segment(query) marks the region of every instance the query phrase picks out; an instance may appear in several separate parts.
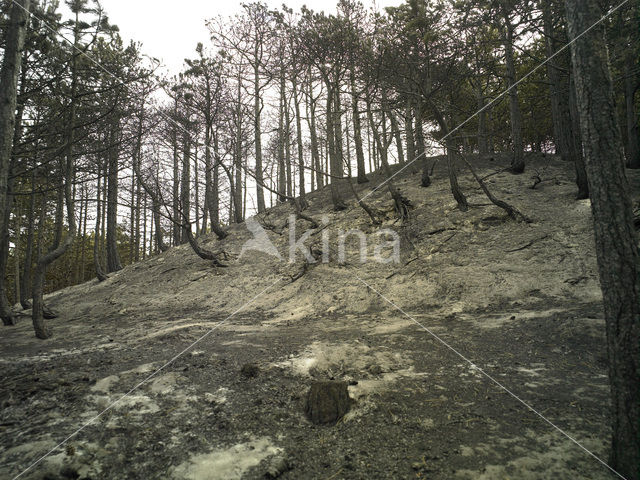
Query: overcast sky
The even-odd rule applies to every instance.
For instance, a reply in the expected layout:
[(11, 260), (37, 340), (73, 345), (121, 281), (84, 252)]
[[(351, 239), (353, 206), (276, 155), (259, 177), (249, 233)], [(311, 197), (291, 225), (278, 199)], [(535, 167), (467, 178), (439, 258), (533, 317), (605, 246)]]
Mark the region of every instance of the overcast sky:
[[(143, 53), (161, 59), (172, 73), (177, 73), (181, 68), (184, 58), (195, 56), (195, 48), (198, 42), (208, 43), (209, 37), (204, 20), (221, 15), (230, 17), (241, 10), (240, 2), (232, 0), (101, 0), (101, 4), (112, 22), (119, 26), (121, 35), (126, 42), (132, 39), (143, 43)], [(303, 4), (315, 11), (335, 12), (336, 0), (268, 0), (264, 2), (271, 8), (278, 8), (284, 3), (297, 12)], [(403, 0), (375, 0), (378, 9), (403, 3)], [(374, 0), (362, 0), (366, 8), (374, 6)]]

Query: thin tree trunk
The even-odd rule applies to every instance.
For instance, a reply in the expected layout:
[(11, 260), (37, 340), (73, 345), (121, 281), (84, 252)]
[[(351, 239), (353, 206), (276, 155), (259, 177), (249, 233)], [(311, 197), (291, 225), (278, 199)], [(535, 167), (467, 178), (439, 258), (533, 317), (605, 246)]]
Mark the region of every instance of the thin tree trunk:
[(416, 157), (416, 153), (415, 140), (413, 129), (413, 122), (411, 101), (408, 95), (407, 97), (404, 115), (404, 128), (406, 140), (406, 153), (407, 161), (410, 165)]
[(117, 220), (118, 204), (118, 148), (117, 146), (118, 138), (119, 119), (114, 119), (110, 127), (108, 158), (107, 198), (106, 239), (107, 267), (108, 274), (110, 273), (121, 270), (122, 268), (118, 246)]
[[(58, 200), (58, 211), (56, 220), (57, 228), (56, 237), (50, 251), (46, 254), (38, 258), (33, 277), (32, 292), (33, 296), (32, 319), (36, 338), (45, 339), (52, 337), (52, 331), (46, 324), (44, 320), (44, 309), (43, 294), (46, 268), (52, 263), (66, 253), (72, 244), (76, 233), (76, 226), (72, 188), (74, 177), (74, 155), (73, 151), (75, 132), (77, 85), (77, 44), (79, 36), (79, 16), (76, 12), (74, 31), (74, 49), (72, 53), (71, 70), (71, 90), (69, 110), (67, 121), (65, 156), (60, 162), (60, 190)], [(63, 242), (60, 237), (64, 215), (61, 206), (66, 202), (67, 212), (68, 232)]]
[(97, 277), (99, 281), (103, 281), (107, 279), (107, 276), (104, 271), (101, 264), (101, 254), (100, 243), (101, 237), (100, 232), (102, 220), (101, 216), (102, 212), (101, 203), (101, 179), (102, 181), (101, 173), (102, 169), (98, 165), (98, 173), (96, 191), (96, 225), (94, 233), (93, 255), (94, 269)]
[(508, 9), (503, 4), (503, 15), (505, 23), (505, 30), (506, 34), (504, 43), (505, 51), (505, 60), (507, 72), (507, 81), (510, 88), (509, 93), (510, 118), (513, 154), (510, 171), (515, 174), (519, 174), (523, 173), (525, 169), (524, 154), (524, 149), (522, 133), (522, 116), (520, 108), (516, 83), (516, 75), (514, 55), (514, 28), (511, 22)]
[(609, 376), (612, 398), (612, 447), (610, 465), (620, 474), (629, 480), (640, 480), (640, 260), (629, 185), (624, 170), (624, 156), (621, 135), (617, 121), (605, 34), (605, 23), (592, 27), (604, 15), (596, 0), (566, 0), (566, 7), (569, 38), (574, 39), (590, 27), (591, 31), (571, 45), (577, 97), (585, 149), (585, 161), (590, 190), (600, 282), (603, 294), (608, 352)]
[(388, 114), (391, 124), (392, 132), (395, 139), (398, 157), (398, 162), (401, 166), (405, 164), (405, 160), (401, 134), (399, 126), (394, 113), (390, 110), (387, 110)]
[[(2, 66), (0, 73), (0, 242), (2, 246), (0, 254), (6, 258), (8, 251), (8, 225), (9, 213), (11, 208), (9, 190), (9, 175), (14, 136), (16, 129), (16, 114), (18, 79), (21, 71), (22, 53), (27, 25), (30, 0), (17, 0), (12, 3), (8, 27), (6, 31), (5, 49)], [(6, 261), (0, 260), (5, 265), (0, 270), (0, 315), (5, 325), (15, 325), (15, 320), (7, 301), (5, 287), (5, 278)]]
[[(257, 62), (254, 65), (254, 131), (255, 153), (255, 174), (259, 181), (256, 184), (256, 192), (258, 213), (263, 213), (266, 209), (264, 197), (264, 191), (262, 186), (263, 180), (262, 152), (261, 133), (261, 102), (260, 91), (259, 66)], [(258, 43), (256, 43), (254, 54), (257, 59)]]
[(571, 128), (571, 134), (569, 138), (569, 154), (573, 159), (576, 175), (576, 183), (578, 188), (577, 199), (585, 199), (589, 197), (589, 189), (583, 151), (583, 145), (580, 124), (580, 118), (578, 110), (576, 95), (576, 89), (573, 75), (571, 75), (569, 86), (569, 101), (570, 117), (567, 121), (567, 128)]
[(307, 208), (307, 203), (305, 197), (306, 192), (305, 189), (305, 176), (304, 153), (304, 149), (302, 137), (302, 127), (300, 111), (300, 105), (296, 80), (294, 75), (292, 79), (292, 84), (295, 110), (296, 130), (296, 138), (298, 158), (299, 188), (299, 198), (300, 208), (303, 210)]
[(23, 309), (27, 309), (31, 308), (31, 303), (29, 300), (31, 292), (31, 277), (33, 257), (34, 230), (35, 228), (35, 170), (34, 168), (31, 178), (32, 191), (30, 197), (28, 216), (27, 235), (25, 250), (25, 258), (24, 258), (21, 289), (20, 302)]
[(415, 128), (416, 150), (416, 157), (422, 156), (422, 164), (423, 164), (421, 180), (421, 186), (425, 188), (431, 186), (431, 181), (429, 167), (425, 153), (425, 142), (422, 123), (422, 119), (420, 113), (420, 109), (416, 108), (414, 113), (415, 115)]
[(635, 106), (635, 97), (638, 87), (638, 74), (633, 72), (633, 68), (638, 68), (638, 62), (633, 57), (631, 48), (626, 62), (625, 63), (624, 70), (625, 82), (624, 80), (625, 96), (626, 130), (627, 136), (627, 164), (629, 168), (636, 169), (640, 169), (640, 129), (638, 123), (638, 117)]
[(356, 153), (357, 169), (357, 183), (360, 184), (366, 183), (369, 181), (366, 175), (365, 161), (362, 142), (362, 138), (360, 114), (358, 106), (358, 95), (357, 95), (355, 78), (354, 67), (350, 68), (350, 84), (352, 100), (352, 113), (354, 129), (354, 140)]
[(277, 172), (278, 182), (277, 188), (278, 194), (277, 202), (284, 202), (286, 199), (286, 184), (285, 149), (285, 130), (284, 121), (285, 99), (285, 79), (282, 73), (280, 80), (280, 89), (278, 127), (278, 135), (277, 139), (278, 143), (278, 168)]
[(191, 215), (190, 189), (191, 185), (191, 157), (191, 143), (189, 131), (185, 131), (183, 139), (183, 157), (181, 177), (181, 216), (178, 218), (183, 218), (182, 237), (181, 236), (182, 243), (186, 243), (188, 240), (188, 234), (187, 229), (191, 229), (191, 223), (190, 219)]
[(341, 195), (339, 182), (342, 178), (343, 174), (342, 159), (337, 150), (336, 139), (336, 129), (334, 124), (336, 120), (333, 110), (335, 109), (334, 90), (331, 84), (327, 82), (326, 118), (326, 125), (327, 147), (330, 167), (329, 169), (331, 177), (330, 181), (331, 197), (334, 210), (338, 211), (346, 209), (346, 205), (343, 200)]

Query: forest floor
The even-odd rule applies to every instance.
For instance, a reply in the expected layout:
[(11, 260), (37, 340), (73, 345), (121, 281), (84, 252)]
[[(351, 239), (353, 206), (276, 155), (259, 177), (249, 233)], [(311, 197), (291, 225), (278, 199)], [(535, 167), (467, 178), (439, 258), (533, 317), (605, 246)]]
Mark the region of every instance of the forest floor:
[[(383, 226), (401, 234), (401, 264), (358, 263), (355, 236), (347, 246), (347, 263), (339, 264), (332, 254), (330, 263), (310, 267), (300, 279), (290, 281), (302, 267), (256, 251), (242, 251), (243, 243), (252, 237), (244, 224), (231, 226), (226, 240), (205, 239), (206, 247), (229, 253), (228, 268), (214, 268), (184, 245), (124, 269), (100, 284), (94, 281), (53, 293), (46, 300), (61, 316), (50, 322), (55, 336), (44, 342), (34, 337), (27, 311), (18, 325), (0, 331), (0, 478), (14, 478), (69, 436), (69, 440), (19, 477), (27, 479), (241, 479), (276, 478), (287, 479), (482, 479), (615, 478), (607, 468), (443, 344), (442, 340), (604, 461), (608, 459), (610, 432), (606, 349), (589, 200), (576, 201), (572, 167), (551, 156), (530, 156), (527, 174), (516, 176), (500, 171), (509, 161), (499, 154), (494, 160), (473, 158), (478, 170), (496, 195), (514, 205), (533, 220), (517, 224), (489, 202), (467, 171), (460, 167), (460, 184), (473, 208), (460, 212), (450, 194), (444, 161), (437, 163), (431, 188), (419, 188), (420, 174), (409, 169), (397, 177), (396, 185), (415, 206), (407, 223), (396, 222), (388, 190), (383, 187), (365, 200), (386, 213)], [(336, 425), (315, 426), (304, 417), (304, 398), (313, 380), (348, 380), (353, 406)], [(348, 211), (331, 212), (328, 188), (308, 196), (310, 216), (330, 219), (326, 230), (333, 246), (340, 230), (361, 229), (368, 235), (370, 253), (379, 240), (366, 215), (349, 196)], [(279, 205), (260, 220), (272, 226), (268, 236), (284, 255), (289, 239), (289, 205)], [(640, 172), (628, 171), (633, 193), (640, 193)], [(532, 176), (537, 170), (544, 181), (532, 190)], [(297, 221), (297, 237), (309, 224)], [(364, 196), (372, 184), (357, 187)], [(375, 289), (408, 315), (380, 297)]]

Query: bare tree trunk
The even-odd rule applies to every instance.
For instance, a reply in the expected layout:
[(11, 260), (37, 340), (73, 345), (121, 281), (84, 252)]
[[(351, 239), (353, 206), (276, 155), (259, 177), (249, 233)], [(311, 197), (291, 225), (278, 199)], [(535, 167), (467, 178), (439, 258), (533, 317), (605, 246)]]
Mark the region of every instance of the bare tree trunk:
[(431, 186), (431, 181), (428, 162), (426, 161), (425, 148), (425, 142), (422, 123), (422, 120), (419, 108), (416, 108), (414, 113), (415, 117), (415, 129), (416, 151), (416, 158), (422, 156), (422, 160), (423, 166), (421, 180), (421, 186), (425, 188)]
[[(178, 134), (176, 125), (174, 122), (172, 129), (171, 137), (173, 152), (173, 177), (172, 190), (173, 212), (173, 218), (176, 219), (180, 217), (180, 207), (179, 203), (180, 197), (180, 177), (178, 151)], [(172, 224), (173, 240), (173, 245), (176, 246), (181, 244), (181, 231), (177, 224)], [(177, 121), (177, 97), (174, 101), (174, 121)]]
[[(0, 242), (3, 250), (0, 255), (8, 254), (8, 225), (9, 213), (11, 208), (8, 184), (12, 150), (13, 146), (13, 137), (15, 133), (18, 78), (21, 70), (22, 52), (28, 20), (28, 11), (30, 7), (30, 0), (16, 0), (12, 5), (6, 36), (4, 56), (0, 76)], [(0, 315), (5, 325), (14, 325), (15, 321), (8, 304), (6, 297), (4, 277), (6, 262), (4, 267), (0, 271)]]
[(35, 168), (31, 177), (32, 191), (30, 197), (29, 209), (28, 213), (27, 236), (25, 251), (25, 256), (23, 266), (23, 271), (21, 279), (22, 282), (20, 292), (20, 302), (23, 309), (27, 309), (31, 308), (31, 303), (29, 300), (31, 292), (31, 277), (33, 258), (34, 228), (35, 230)]
[(294, 197), (291, 155), (291, 130), (290, 107), (288, 99), (285, 96), (284, 103), (284, 139), (285, 155), (286, 177), (286, 193), (288, 197)]
[(629, 168), (636, 169), (640, 168), (640, 129), (638, 123), (638, 116), (635, 106), (636, 105), (635, 98), (638, 87), (638, 74), (631, 70), (638, 67), (638, 62), (633, 57), (631, 49), (624, 68), (625, 105), (627, 140), (627, 164)]
[[(262, 110), (260, 94), (259, 65), (256, 61), (254, 65), (254, 130), (255, 152), (255, 171), (256, 177), (261, 181), (256, 183), (256, 192), (258, 213), (263, 213), (266, 209), (264, 197), (264, 191), (262, 186), (263, 180), (262, 151), (261, 134), (261, 110)], [(257, 53), (259, 46), (257, 42), (254, 50), (255, 58), (259, 55)]]
[[(569, 157), (569, 137), (571, 134), (571, 124), (567, 125), (568, 113), (569, 113), (568, 100), (567, 88), (563, 88), (563, 83), (557, 62), (561, 59), (557, 57), (547, 62), (547, 74), (549, 82), (549, 90), (556, 154), (560, 155), (565, 161), (574, 161), (574, 159)], [(546, 51), (548, 59), (556, 53), (555, 40), (557, 34), (553, 27), (553, 21), (550, 0), (544, 0), (542, 3), (542, 12)]]
[(100, 230), (102, 221), (101, 216), (102, 211), (101, 204), (101, 169), (98, 165), (98, 172), (96, 192), (96, 225), (94, 235), (93, 255), (94, 259), (94, 267), (98, 281), (103, 281), (108, 278), (103, 269), (101, 264), (100, 237)]
[(335, 107), (335, 101), (334, 96), (338, 93), (334, 89), (330, 82), (327, 82), (326, 119), (326, 131), (328, 146), (330, 178), (331, 197), (334, 210), (338, 211), (346, 209), (346, 205), (342, 197), (340, 190), (340, 182), (343, 176), (343, 169), (341, 153), (338, 149), (336, 138), (336, 132), (341, 128), (335, 126), (336, 118), (334, 111)]
[(236, 130), (234, 156), (235, 177), (233, 195), (233, 205), (234, 207), (233, 216), (235, 223), (241, 223), (243, 220), (242, 210), (243, 212), (242, 191), (242, 168), (243, 156), (242, 139), (242, 123), (243, 119), (242, 108), (242, 83), (241, 76), (238, 74), (238, 82), (236, 102)]
[(319, 145), (317, 133), (316, 118), (316, 103), (314, 98), (311, 79), (309, 79), (309, 94), (308, 92), (309, 100), (308, 107), (310, 112), (309, 119), (309, 126), (311, 145), (312, 164), (316, 172), (316, 181), (317, 189), (321, 189), (324, 185), (324, 176), (322, 175), (323, 169), (321, 163), (321, 158), (319, 150)]
[(84, 214), (81, 218), (82, 231), (81, 244), (80, 267), (80, 282), (84, 282), (85, 280), (86, 247), (87, 227), (88, 216), (89, 198), (89, 193), (87, 189), (83, 187), (84, 207)]
[(520, 108), (516, 83), (516, 75), (514, 55), (514, 29), (507, 7), (503, 5), (503, 15), (505, 23), (505, 39), (504, 43), (505, 51), (505, 60), (507, 71), (507, 81), (510, 88), (509, 93), (510, 120), (513, 152), (513, 156), (511, 164), (511, 172), (515, 174), (519, 174), (523, 173), (525, 169), (524, 154), (524, 149), (522, 133), (522, 116)]
[[(45, 339), (52, 337), (52, 331), (46, 324), (44, 320), (44, 308), (43, 295), (46, 267), (65, 254), (72, 244), (76, 233), (76, 226), (72, 188), (74, 176), (74, 156), (73, 152), (75, 133), (77, 86), (77, 44), (79, 36), (79, 22), (78, 13), (76, 13), (74, 32), (74, 49), (71, 60), (71, 90), (69, 112), (66, 124), (67, 128), (65, 142), (65, 158), (60, 160), (60, 188), (58, 198), (58, 206), (56, 222), (57, 228), (55, 240), (49, 252), (43, 256), (39, 256), (33, 276), (32, 293), (33, 297), (32, 318), (36, 338)], [(61, 238), (64, 215), (62, 207), (62, 203), (66, 203), (67, 212), (68, 232), (63, 242)]]
[(183, 157), (181, 177), (181, 218), (184, 218), (181, 237), (182, 243), (188, 242), (188, 234), (187, 229), (191, 230), (191, 220), (190, 222), (191, 212), (190, 190), (191, 184), (191, 141), (189, 132), (185, 130), (183, 140)]
[(278, 194), (278, 202), (284, 202), (286, 194), (286, 183), (285, 148), (285, 127), (284, 123), (285, 97), (285, 81), (284, 74), (282, 74), (280, 80), (279, 118), (278, 131), (278, 183), (277, 188)]
[(478, 128), (477, 133), (478, 137), (477, 141), (478, 145), (478, 153), (481, 155), (485, 155), (489, 153), (487, 129), (487, 113), (485, 108), (485, 99), (480, 80), (477, 80), (476, 84), (475, 93), (478, 111)]
[(585, 150), (585, 161), (590, 190), (600, 282), (603, 295), (608, 351), (609, 377), (612, 396), (612, 447), (610, 465), (621, 475), (630, 480), (640, 480), (640, 258), (629, 185), (625, 175), (623, 145), (617, 121), (605, 34), (605, 24), (601, 23), (591, 28), (603, 15), (597, 0), (565, 0), (569, 38), (574, 39), (590, 27), (590, 32), (571, 44), (577, 98)]
[(413, 129), (413, 121), (411, 101), (409, 96), (407, 96), (404, 117), (404, 126), (406, 141), (406, 153), (407, 161), (410, 165), (416, 157), (416, 152), (415, 139)]
[(366, 175), (364, 152), (363, 151), (361, 125), (360, 114), (358, 106), (358, 95), (357, 95), (355, 78), (354, 67), (352, 67), (350, 71), (350, 84), (352, 100), (352, 112), (354, 128), (354, 137), (357, 165), (357, 183), (360, 184), (366, 183), (369, 181)]
[(306, 192), (305, 189), (305, 175), (304, 154), (304, 150), (302, 136), (301, 118), (300, 111), (300, 103), (295, 75), (292, 80), (296, 125), (296, 138), (298, 158), (299, 188), (299, 198), (300, 208), (303, 210), (307, 208), (307, 203), (305, 197)]
[(395, 139), (398, 157), (398, 161), (400, 165), (405, 165), (405, 160), (400, 129), (394, 113), (389, 109), (387, 112), (391, 123), (392, 131), (393, 135)]
[(583, 145), (580, 124), (580, 118), (578, 110), (576, 94), (576, 89), (573, 75), (571, 75), (569, 86), (569, 104), (570, 114), (567, 120), (567, 128), (571, 128), (571, 133), (568, 144), (569, 150), (569, 154), (573, 159), (576, 175), (576, 183), (578, 188), (577, 199), (585, 199), (589, 197), (589, 189), (583, 151)]
[(108, 158), (107, 196), (106, 241), (107, 265), (108, 274), (122, 269), (118, 247), (117, 219), (118, 203), (118, 151), (119, 149), (117, 145), (118, 137), (119, 120), (115, 118), (110, 127)]

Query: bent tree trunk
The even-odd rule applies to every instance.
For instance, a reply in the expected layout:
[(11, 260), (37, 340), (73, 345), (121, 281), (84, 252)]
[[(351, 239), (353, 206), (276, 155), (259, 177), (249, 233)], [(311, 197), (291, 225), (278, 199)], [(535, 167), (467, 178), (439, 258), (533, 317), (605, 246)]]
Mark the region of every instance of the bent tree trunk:
[[(21, 67), (21, 52), (23, 48), (30, 4), (30, 0), (17, 0), (13, 2), (6, 37), (4, 56), (0, 76), (0, 242), (8, 244), (8, 221), (10, 208), (8, 194), (8, 181), (15, 123), (18, 78)], [(0, 308), (0, 314), (5, 325), (13, 325), (15, 322), (6, 301), (6, 297), (3, 290)], [(4, 277), (4, 268), (0, 274)], [(5, 282), (3, 277), (0, 281)]]
[[(604, 37), (605, 25), (600, 23), (571, 46), (579, 113), (585, 149), (585, 161), (590, 190), (600, 282), (602, 290), (605, 314), (610, 384), (612, 396), (612, 435), (611, 467), (629, 480), (640, 478), (640, 264), (629, 186), (625, 176), (623, 147), (616, 115), (606, 42)], [(567, 21), (570, 39), (574, 39), (603, 16), (597, 0), (566, 0)]]
[[(69, 144), (66, 161), (61, 161), (61, 173), (64, 172), (64, 196), (59, 201), (66, 201), (67, 209), (68, 232), (64, 240), (53, 245), (53, 248), (45, 255), (39, 258), (34, 272), (32, 292), (33, 296), (33, 304), (32, 317), (36, 338), (45, 339), (52, 337), (51, 329), (45, 324), (44, 315), (43, 293), (46, 268), (53, 262), (60, 257), (65, 254), (73, 242), (76, 231), (76, 227), (74, 211), (74, 204), (71, 186), (73, 177), (73, 164), (71, 154), (71, 147), (73, 140)], [(73, 130), (73, 120), (69, 121), (70, 126), (69, 130)], [(61, 214), (57, 221), (61, 223), (63, 221)], [(70, 137), (74, 136), (71, 132)]]

